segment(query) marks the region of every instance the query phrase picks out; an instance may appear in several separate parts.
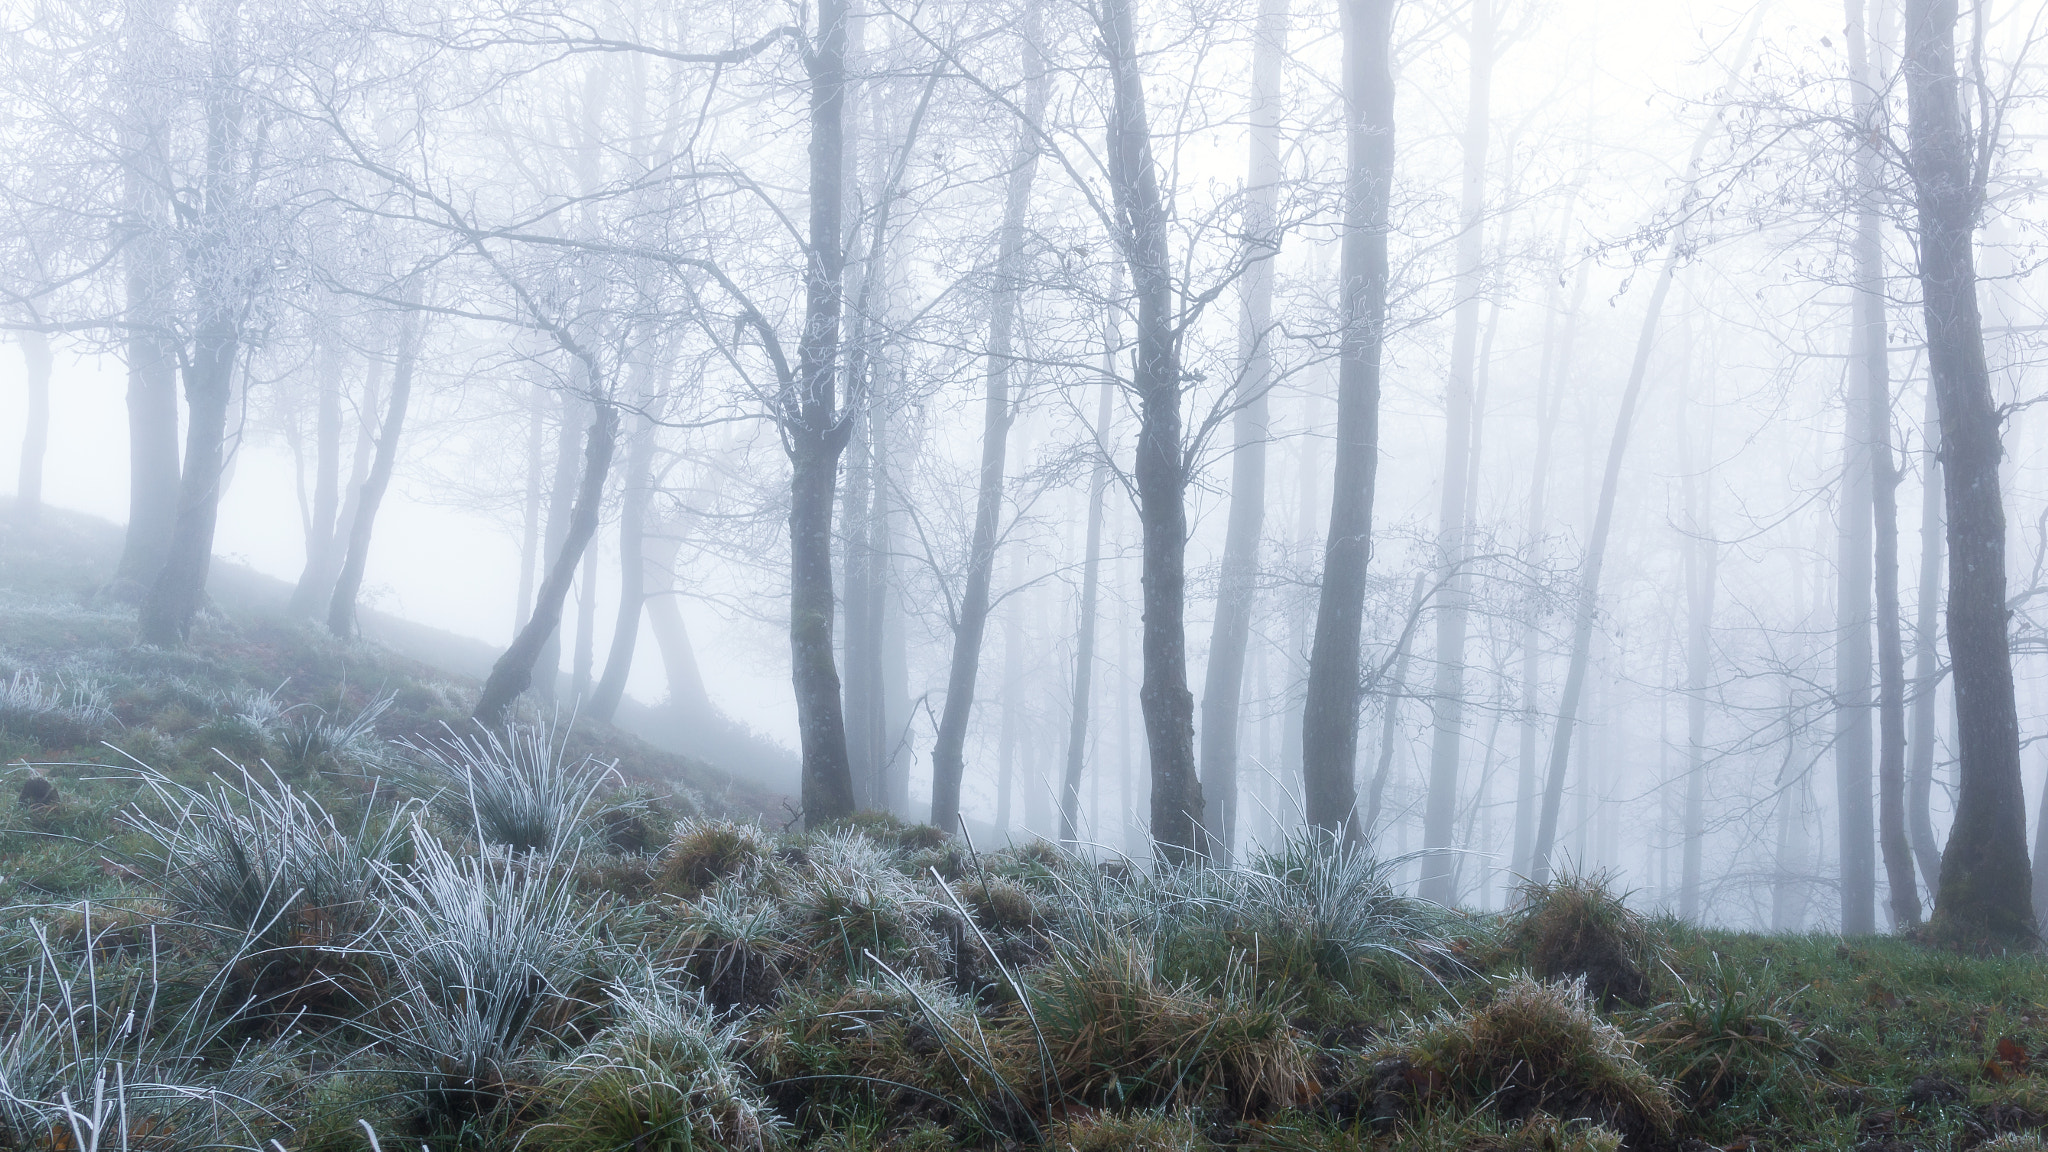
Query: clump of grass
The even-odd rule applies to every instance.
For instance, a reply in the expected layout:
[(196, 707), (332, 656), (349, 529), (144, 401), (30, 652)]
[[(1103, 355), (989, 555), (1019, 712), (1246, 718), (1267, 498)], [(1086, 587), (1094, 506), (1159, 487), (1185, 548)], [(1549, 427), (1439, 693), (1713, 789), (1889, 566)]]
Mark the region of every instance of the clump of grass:
[(675, 910), (679, 928), (672, 944), (672, 953), (712, 1006), (721, 1011), (758, 1009), (773, 1005), (784, 983), (783, 969), (791, 958), (783, 936), (787, 917), (774, 900), (726, 887), (694, 901), (683, 902)]
[(280, 767), (290, 774), (302, 776), (325, 772), (358, 771), (374, 764), (380, 757), (381, 750), (375, 729), (376, 722), (391, 707), (394, 696), (384, 696), (361, 709), (352, 720), (342, 722), (317, 709), (282, 726), (277, 735)]
[(1657, 953), (1648, 925), (1613, 891), (1607, 875), (1567, 876), (1542, 885), (1525, 884), (1517, 894), (1517, 909), (1507, 921), (1506, 946), (1537, 976), (1546, 980), (1583, 979), (1588, 992), (1603, 1005), (1619, 1001), (1639, 1008), (1648, 1004), (1652, 993), (1648, 974)]
[(1793, 1020), (1788, 997), (1776, 996), (1716, 957), (1705, 979), (1680, 986), (1679, 995), (1652, 1008), (1652, 1022), (1639, 1035), (1652, 1067), (1673, 1081), (1692, 1108), (1704, 1111), (1720, 1107), (1740, 1092), (1756, 1098), (1759, 1104), (1808, 1096), (1829, 1055), (1814, 1030)]
[(1065, 1152), (1206, 1152), (1214, 1146), (1188, 1111), (1173, 1112), (1093, 1113), (1058, 1122), (1050, 1129), (1048, 1147)]
[(388, 1007), (387, 1044), (422, 1074), (432, 1112), (460, 1118), (490, 1111), (529, 1068), (537, 1047), (556, 1043), (570, 1021), (590, 1008), (579, 993), (602, 974), (609, 955), (595, 934), (598, 914), (576, 890), (571, 869), (547, 857), (499, 851), (458, 858), (415, 828), (417, 864), (408, 872), (391, 876), (395, 897), (391, 923), (382, 935), (381, 951), (394, 971), (398, 990)]
[(1106, 933), (1081, 942), (1061, 940), (1049, 964), (1029, 980), (1030, 1023), (1043, 1056), (1038, 1074), (1044, 1081), (1024, 1096), (1063, 1099), (1090, 1107), (1159, 1107), (1200, 1102), (1213, 1090), (1244, 1116), (1301, 1104), (1318, 1091), (1310, 1043), (1292, 1028), (1284, 1004), (1261, 995), (1250, 979), (1237, 980), (1214, 997), (1160, 980), (1146, 945), (1130, 937)]
[(1548, 984), (1524, 974), (1502, 980), (1486, 1004), (1462, 1013), (1441, 1012), (1375, 1053), (1381, 1082), (1401, 1084), (1427, 1102), (1441, 1093), (1464, 1103), (1486, 1102), (1503, 1120), (1522, 1120), (1540, 1113), (1601, 1123), (1633, 1136), (1659, 1136), (1670, 1132), (1678, 1114), (1665, 1085), (1637, 1059), (1637, 1044), (1592, 1009), (1583, 980)]
[(26, 738), (47, 749), (76, 747), (93, 741), (116, 722), (107, 691), (89, 677), (58, 678), (46, 685), (34, 670), (19, 670), (0, 685), (0, 731)]
[(892, 968), (937, 972), (941, 949), (932, 921), (940, 906), (894, 865), (887, 851), (855, 829), (827, 833), (806, 847), (784, 896), (792, 912), (794, 942), (814, 967), (833, 972), (863, 974), (872, 972), (877, 961)]
[(432, 803), (446, 824), (474, 835), (480, 843), (502, 846), (516, 852), (559, 853), (576, 839), (601, 790), (615, 773), (613, 767), (588, 757), (574, 759), (567, 753), (567, 729), (558, 736), (554, 724), (512, 725), (504, 734), (480, 727), (466, 735), (444, 727), (444, 738), (399, 742), (411, 755), (415, 784), (432, 796)]
[(547, 1077), (545, 1094), (559, 1102), (553, 1121), (537, 1127), (524, 1146), (551, 1152), (696, 1152), (764, 1152), (786, 1144), (785, 1126), (755, 1090), (733, 1053), (739, 1039), (738, 1023), (719, 1024), (703, 1002), (651, 978), (613, 990), (611, 1008), (614, 1022)]
[(692, 899), (724, 881), (742, 880), (763, 866), (772, 854), (767, 836), (757, 825), (723, 820), (689, 819), (676, 824), (670, 842), (660, 855), (656, 891)]
[(378, 920), (388, 864), (406, 842), (408, 824), (403, 809), (379, 827), (371, 825), (368, 804), (360, 827), (345, 834), (318, 801), (272, 775), (268, 782), (243, 769), (237, 785), (216, 776), (202, 789), (187, 788), (147, 765), (136, 764), (133, 776), (169, 815), (161, 819), (138, 808), (125, 811), (123, 821), (155, 845), (145, 856), (155, 883), (168, 903), (207, 927), (255, 945), (258, 960), (277, 954), (354, 948)]

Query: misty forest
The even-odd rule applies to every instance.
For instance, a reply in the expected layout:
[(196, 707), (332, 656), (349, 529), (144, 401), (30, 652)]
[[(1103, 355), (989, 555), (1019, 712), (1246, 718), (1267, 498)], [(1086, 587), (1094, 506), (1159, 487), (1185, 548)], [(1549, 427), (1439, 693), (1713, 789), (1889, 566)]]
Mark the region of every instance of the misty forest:
[(1166, 1152), (2038, 1151), (2048, 1147), (2048, 755), (2048, 100), (2048, 4), (2015, 0), (3, 0), (0, 15), (0, 599), (0, 1150)]

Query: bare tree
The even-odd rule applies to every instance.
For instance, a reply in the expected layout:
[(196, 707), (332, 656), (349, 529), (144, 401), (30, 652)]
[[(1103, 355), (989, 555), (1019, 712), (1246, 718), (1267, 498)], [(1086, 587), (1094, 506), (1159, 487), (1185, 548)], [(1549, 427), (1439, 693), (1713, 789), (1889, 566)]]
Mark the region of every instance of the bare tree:
[(1354, 781), (1361, 685), (1361, 648), (1368, 563), (1372, 549), (1372, 515), (1379, 449), (1380, 361), (1384, 343), (1389, 275), (1387, 241), (1394, 162), (1394, 84), (1391, 55), (1394, 6), (1391, 0), (1346, 0), (1343, 6), (1346, 171), (1340, 265), (1340, 319), (1336, 445), (1331, 506), (1302, 723), (1302, 763), (1307, 824), (1348, 842), (1360, 838)]

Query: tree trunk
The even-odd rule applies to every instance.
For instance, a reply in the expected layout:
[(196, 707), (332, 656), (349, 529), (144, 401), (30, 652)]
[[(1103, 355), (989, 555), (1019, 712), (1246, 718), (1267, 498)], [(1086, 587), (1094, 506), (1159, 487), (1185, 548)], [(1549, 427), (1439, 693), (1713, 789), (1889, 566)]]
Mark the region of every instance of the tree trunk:
[(594, 718), (608, 723), (613, 719), (622, 700), (636, 650), (641, 618), (646, 601), (645, 531), (653, 481), (652, 469), (655, 446), (655, 427), (643, 419), (629, 442), (619, 532), (621, 579), (618, 612), (604, 669), (588, 709)]
[(1394, 89), (1391, 54), (1394, 0), (1346, 0), (1342, 7), (1347, 171), (1340, 262), (1340, 312), (1344, 326), (1339, 347), (1336, 446), (1330, 516), (1302, 722), (1302, 746), (1305, 813), (1309, 825), (1350, 843), (1360, 838), (1354, 781), (1361, 685), (1360, 655), (1378, 454), (1378, 414), (1388, 275), (1387, 235), (1394, 160)]
[(563, 543), (537, 593), (534, 612), (490, 673), (471, 716), (489, 729), (504, 725), (512, 703), (532, 685), (538, 660), (548, 639), (559, 632), (564, 605), (583, 553), (597, 532), (605, 488), (616, 446), (619, 419), (617, 408), (602, 399), (595, 403), (592, 424), (586, 434), (582, 474), (573, 511), (568, 518)]
[[(1846, 398), (1843, 466), (1838, 509), (1838, 529), (1835, 666), (1835, 752), (1842, 935), (1858, 936), (1875, 934), (1875, 831), (1872, 816), (1872, 648), (1873, 514), (1868, 409), (1859, 393)], [(1851, 355), (1852, 388), (1862, 374), (1863, 362)]]
[(805, 61), (810, 82), (809, 203), (804, 322), (794, 380), (786, 382), (781, 415), (792, 466), (790, 522), (791, 556), (791, 654), (802, 761), (801, 804), (805, 826), (815, 828), (856, 811), (839, 677), (834, 655), (833, 514), (838, 459), (852, 430), (838, 412), (837, 376), (845, 260), (843, 247), (845, 58), (849, 18), (845, 0), (820, 0), (817, 10), (818, 32)]
[(341, 427), (341, 389), (345, 362), (340, 349), (331, 342), (321, 347), (316, 379), (315, 476), (314, 493), (306, 532), (305, 561), (287, 609), (295, 617), (312, 618), (320, 607), (319, 589), (325, 582), (321, 574), (333, 571), (332, 555), (339, 542), (337, 516), (341, 499), (339, 470)]
[(1143, 669), (1140, 698), (1151, 762), (1151, 833), (1160, 862), (1174, 866), (1206, 856), (1201, 788), (1195, 764), (1193, 698), (1187, 682), (1185, 619), (1186, 478), (1181, 403), (1183, 396), (1166, 225), (1166, 203), (1158, 182), (1129, 0), (1103, 0), (1098, 26), (1113, 85), (1108, 164), (1120, 219), (1118, 243), (1131, 274), (1137, 325), (1133, 388), (1140, 404), (1141, 424), (1134, 466), (1142, 535)]
[[(1531, 568), (1539, 568), (1546, 558), (1547, 484), (1554, 438), (1564, 396), (1570, 391), (1570, 371), (1578, 317), (1588, 286), (1587, 267), (1581, 265), (1553, 360), (1552, 333), (1558, 311), (1555, 287), (1551, 290), (1546, 320), (1543, 360), (1539, 377), (1539, 418), (1525, 533), (1525, 553)], [(1513, 872), (1528, 875), (1537, 820), (1542, 676), (1542, 631), (1534, 612), (1528, 614), (1521, 631), (1521, 706)], [(1559, 241), (1557, 265), (1561, 279), (1571, 211), (1568, 205)]]
[(540, 561), (545, 431), (544, 391), (534, 388), (529, 399), (529, 418), (526, 451), (526, 488), (522, 511), (521, 562), (514, 625), (514, 632), (524, 625), (531, 612), (536, 570)]
[(350, 526), (347, 552), (336, 581), (327, 616), (327, 628), (337, 638), (350, 639), (358, 632), (357, 600), (364, 575), (376, 516), (391, 479), (408, 407), (411, 386), (424, 327), (421, 317), (408, 316), (402, 327), (389, 401), (377, 441), (375, 459), (363, 485), (355, 516)]
[(877, 409), (877, 391), (871, 376), (866, 409), (849, 415), (855, 426), (849, 438), (846, 485), (841, 500), (847, 551), (842, 563), (843, 597), (842, 649), (848, 672), (843, 684), (849, 764), (857, 801), (864, 809), (881, 771), (880, 752), (884, 724), (881, 701), (879, 601), (874, 584), (881, 573), (873, 521), (876, 507), (876, 447), (870, 435), (883, 415)]
[(707, 692), (675, 591), (675, 566), (683, 541), (679, 535), (657, 534), (645, 546), (647, 610), (651, 627), (664, 664), (668, 691), (667, 706), (683, 726), (701, 724), (715, 713)]
[(1923, 423), (1922, 501), (1920, 527), (1921, 552), (1916, 611), (1911, 745), (1907, 789), (1907, 823), (1913, 852), (1930, 896), (1939, 892), (1941, 849), (1933, 830), (1931, 808), (1935, 744), (1940, 683), (1939, 621), (1944, 553), (1944, 532), (1941, 507), (1940, 429), (1936, 398), (1931, 386), (1926, 393)]
[(1982, 199), (1970, 137), (1964, 123), (1955, 64), (1956, 0), (1905, 0), (1905, 72), (1909, 109), (1909, 157), (1917, 202), (1920, 273), (1931, 382), (1939, 403), (1943, 443), (1949, 567), (1948, 633), (1961, 742), (1957, 811), (1944, 855), (1934, 917), (1937, 932), (1956, 941), (2031, 945), (2038, 940), (2032, 902), (2006, 594), (2005, 517), (1999, 479), (2001, 414), (1992, 394), (1982, 335), (1972, 243), (1975, 221)]
[(1383, 800), (1399, 735), (1398, 717), (1401, 702), (1407, 697), (1409, 667), (1416, 622), (1420, 616), (1427, 584), (1427, 574), (1419, 571), (1414, 579), (1409, 608), (1397, 646), (1390, 683), (1378, 688), (1382, 703), (1382, 720), (1375, 771), (1370, 784), (1365, 818), (1360, 832), (1368, 844), (1377, 836), (1379, 818), (1383, 810)]
[(124, 226), (132, 232), (123, 251), (125, 304), (129, 454), (129, 516), (115, 582), (117, 596), (138, 598), (154, 583), (168, 553), (177, 513), (181, 479), (176, 351), (167, 310), (174, 295), (172, 257), (157, 232), (169, 224), (160, 104), (144, 76), (157, 66), (148, 58), (170, 37), (170, 15), (155, 4), (132, 3), (123, 6), (123, 66), (132, 71), (124, 80), (137, 86), (129, 93), (120, 131), (123, 165)]
[(1453, 852), (1463, 728), (1469, 579), (1464, 567), (1472, 545), (1468, 509), (1475, 429), (1473, 393), (1483, 271), (1485, 190), (1494, 27), (1491, 0), (1475, 0), (1470, 8), (1468, 105), (1463, 137), (1462, 202), (1456, 261), (1454, 332), (1445, 397), (1445, 450), (1437, 547), (1440, 590), (1435, 621), (1434, 679), (1431, 702), (1434, 734), (1424, 824), (1424, 852), (1418, 896), (1448, 906), (1456, 901), (1456, 872)]
[(990, 597), (990, 586), (999, 538), (1009, 429), (1014, 418), (1010, 389), (1014, 333), (1022, 290), (1026, 217), (1040, 150), (1037, 125), (1049, 92), (1048, 76), (1038, 53), (1037, 4), (1029, 4), (1021, 39), (1024, 46), (1025, 108), (1012, 153), (992, 285), (979, 482), (967, 571), (954, 625), (947, 690), (931, 756), (933, 778), (931, 824), (950, 831), (958, 825), (960, 784), (964, 768), (964, 744), (973, 702)]
[(1078, 612), (1075, 669), (1061, 798), (1061, 841), (1070, 847), (1078, 843), (1080, 785), (1084, 766), (1094, 667), (1103, 517), (1110, 470), (1108, 429), (1113, 415), (1113, 382), (1107, 375), (1101, 383), (1095, 429), (1097, 456), (1091, 471), (1085, 535), (1081, 600)]
[(1253, 50), (1253, 92), (1249, 114), (1250, 154), (1244, 213), (1246, 264), (1241, 280), (1237, 341), (1239, 368), (1235, 400), (1230, 508), (1202, 700), (1200, 764), (1206, 826), (1216, 860), (1229, 863), (1237, 840), (1238, 750), (1245, 664), (1257, 591), (1259, 559), (1264, 514), (1271, 358), (1270, 339), (1274, 267), (1281, 239), (1275, 228), (1281, 171), (1279, 121), (1282, 71), (1288, 30), (1289, 0), (1261, 0)]
[(592, 689), (598, 569), (598, 543), (594, 540), (584, 551), (580, 576), (577, 582), (577, 626), (572, 658), (571, 697), (578, 711), (587, 705)]
[[(561, 554), (570, 535), (578, 486), (578, 444), (571, 430), (579, 401), (573, 393), (565, 391), (558, 395), (558, 415), (554, 474), (550, 490), (542, 550), (543, 570), (550, 571)], [(554, 701), (558, 692), (561, 666), (561, 631), (558, 627), (545, 637), (536, 659), (536, 696), (545, 703)]]
[[(1883, 194), (1881, 160), (1871, 142), (1879, 124), (1878, 91), (1866, 44), (1863, 0), (1846, 0), (1849, 61), (1857, 119), (1869, 129), (1858, 134), (1855, 156), (1857, 210), (1852, 244), (1856, 283), (1852, 304), (1851, 403), (1861, 405), (1873, 516), (1879, 731), (1878, 755), (1879, 807), (1878, 838), (1888, 884), (1890, 916), (1895, 931), (1918, 925), (1922, 911), (1905, 820), (1905, 686), (1898, 583), (1897, 473), (1891, 446), (1891, 403), (1880, 212)], [(1881, 24), (1876, 39), (1886, 39)]]
[(1687, 522), (1684, 563), (1688, 606), (1687, 677), (1688, 766), (1683, 824), (1679, 917), (1696, 922), (1701, 914), (1701, 889), (1705, 807), (1707, 691), (1711, 673), (1711, 648), (1714, 605), (1717, 588), (1718, 544), (1713, 538), (1709, 500), (1701, 490), (1713, 457), (1711, 431), (1696, 452), (1688, 442), (1682, 448), (1683, 493)]
[(20, 332), (27, 389), (26, 419), (23, 434), (15, 506), (17, 515), (32, 520), (39, 514), (42, 502), (42, 488), (50, 419), (50, 387), (53, 360), (47, 336), (41, 331), (26, 329)]
[[(1539, 885), (1547, 882), (1573, 733), (1590, 660), (1601, 573), (1628, 438), (1655, 342), (1657, 327), (1686, 240), (1683, 223), (1674, 230), (1647, 307), (1610, 443), (1592, 529), (1582, 567), (1574, 621), (1573, 648), (1559, 702), (1540, 817), (1531, 854), (1530, 880)], [(1718, 112), (1694, 139), (1680, 207), (1688, 206), (1693, 198), (1705, 150), (1721, 126)], [(1766, 8), (1759, 6), (1729, 68), (1729, 77), (1740, 76)]]

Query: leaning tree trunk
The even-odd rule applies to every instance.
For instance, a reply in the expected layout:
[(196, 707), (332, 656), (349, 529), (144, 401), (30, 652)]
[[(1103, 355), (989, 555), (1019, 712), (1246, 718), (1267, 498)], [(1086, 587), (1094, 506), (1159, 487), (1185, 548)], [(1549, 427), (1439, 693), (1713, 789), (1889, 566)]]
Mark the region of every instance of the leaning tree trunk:
[(564, 605), (583, 553), (595, 535), (599, 524), (605, 487), (616, 447), (619, 417), (615, 405), (600, 398), (594, 404), (593, 421), (586, 435), (581, 478), (573, 509), (566, 524), (563, 543), (537, 593), (535, 607), (526, 624), (492, 668), (471, 716), (488, 729), (503, 726), (513, 702), (531, 686), (537, 662), (547, 641), (559, 632)]
[(610, 722), (621, 703), (635, 654), (641, 619), (646, 602), (645, 528), (651, 494), (655, 433), (653, 423), (643, 420), (629, 442), (625, 483), (621, 499), (619, 542), (621, 571), (620, 602), (603, 672), (588, 707), (594, 719)]
[(1110, 470), (1108, 426), (1112, 418), (1113, 381), (1107, 375), (1101, 384), (1095, 431), (1097, 456), (1091, 471), (1085, 535), (1081, 600), (1078, 611), (1075, 673), (1061, 795), (1061, 843), (1072, 846), (1078, 843), (1080, 788), (1085, 758), (1094, 667), (1103, 517)]
[[(1590, 662), (1601, 574), (1629, 434), (1644, 382), (1662, 310), (1686, 244), (1685, 229), (1681, 222), (1671, 236), (1667, 253), (1647, 306), (1610, 443), (1592, 528), (1581, 570), (1573, 633), (1573, 648), (1560, 698), (1536, 836), (1531, 853), (1530, 880), (1538, 885), (1547, 883), (1572, 739)], [(1680, 202), (1682, 211), (1692, 203), (1706, 148), (1721, 127), (1721, 119), (1718, 113), (1702, 129), (1693, 143)], [(1729, 70), (1730, 78), (1740, 76), (1766, 7), (1758, 6)]]
[(666, 522), (644, 547), (647, 582), (645, 590), (649, 623), (663, 662), (667, 684), (667, 707), (680, 726), (699, 724), (711, 718), (715, 710), (708, 695), (681, 609), (676, 588), (676, 563), (682, 546), (681, 525)]
[[(553, 475), (541, 548), (543, 571), (550, 570), (561, 553), (570, 534), (578, 486), (580, 451), (572, 430), (579, 401), (575, 392), (565, 390), (558, 395), (557, 437)], [(547, 635), (536, 658), (536, 695), (543, 701), (554, 701), (559, 689), (562, 644), (561, 629), (556, 629)]]
[(1921, 874), (1931, 895), (1939, 892), (1941, 849), (1933, 830), (1931, 808), (1935, 743), (1940, 679), (1939, 620), (1944, 552), (1944, 533), (1941, 508), (1940, 428), (1936, 397), (1930, 386), (1925, 397), (1922, 462), (1921, 549), (1915, 625), (1915, 656), (1906, 806), (1909, 838)]
[(1436, 615), (1432, 708), (1433, 736), (1430, 773), (1424, 820), (1424, 851), (1418, 896), (1442, 904), (1456, 902), (1454, 841), (1463, 730), (1466, 646), (1469, 627), (1467, 557), (1471, 549), (1469, 482), (1473, 465), (1475, 357), (1483, 276), (1485, 185), (1494, 30), (1491, 0), (1474, 0), (1469, 14), (1469, 86), (1463, 141), (1462, 199), (1455, 285), (1456, 302), (1451, 355), (1445, 395), (1445, 449), (1437, 545), (1440, 592)]
[(794, 379), (785, 381), (780, 413), (792, 466), (790, 514), (791, 566), (790, 642), (801, 754), (801, 809), (808, 828), (853, 815), (855, 804), (840, 683), (833, 646), (835, 609), (832, 564), (833, 512), (838, 461), (853, 427), (838, 412), (837, 380), (845, 257), (843, 248), (845, 59), (848, 33), (847, 0), (820, 0), (817, 10), (818, 33), (806, 60), (809, 83), (809, 208), (804, 322)]
[(1264, 515), (1271, 355), (1270, 336), (1274, 270), (1280, 239), (1275, 230), (1281, 165), (1279, 124), (1282, 69), (1286, 44), (1289, 0), (1262, 0), (1254, 38), (1249, 167), (1245, 203), (1246, 264), (1241, 281), (1237, 339), (1240, 367), (1236, 386), (1230, 508), (1204, 687), (1199, 754), (1206, 824), (1217, 861), (1229, 862), (1237, 837), (1238, 751), (1244, 672), (1257, 588), (1259, 555)]
[(1409, 666), (1416, 623), (1420, 617), (1427, 585), (1427, 572), (1418, 572), (1414, 578), (1409, 609), (1398, 641), (1389, 683), (1385, 682), (1375, 686), (1382, 703), (1382, 715), (1376, 767), (1369, 787), (1365, 815), (1361, 824), (1361, 834), (1369, 844), (1377, 836), (1386, 785), (1389, 779), (1399, 733), (1399, 705), (1407, 696)]
[(406, 416), (419, 347), (423, 337), (423, 321), (409, 316), (401, 331), (390, 397), (377, 442), (376, 454), (368, 476), (363, 485), (355, 516), (350, 526), (347, 552), (337, 578), (327, 616), (328, 631), (338, 638), (347, 639), (358, 633), (357, 601), (366, 566), (376, 516), (391, 479)]
[(1949, 566), (1948, 633), (1960, 742), (1958, 807), (1943, 858), (1934, 918), (1937, 932), (1956, 941), (2030, 945), (2038, 940), (2032, 901), (2008, 617), (2005, 515), (1999, 481), (2001, 414), (1992, 394), (1977, 296), (1972, 234), (1982, 195), (1971, 138), (1964, 122), (1955, 59), (1956, 0), (1906, 0), (1904, 68), (1909, 105), (1909, 157), (1917, 203), (1919, 263), (1931, 383), (1939, 405), (1943, 444)]
[(1852, 244), (1856, 286), (1852, 304), (1851, 403), (1861, 405), (1873, 518), (1879, 736), (1878, 754), (1879, 810), (1878, 839), (1889, 888), (1889, 910), (1895, 931), (1918, 925), (1922, 911), (1905, 819), (1905, 690), (1898, 579), (1897, 471), (1891, 448), (1891, 410), (1880, 212), (1883, 194), (1881, 160), (1872, 142), (1881, 116), (1878, 92), (1866, 42), (1863, 0), (1846, 0), (1846, 34), (1857, 121), (1863, 125), (1854, 152), (1857, 207)]
[(1040, 151), (1037, 125), (1049, 92), (1049, 80), (1039, 53), (1035, 4), (1028, 7), (1023, 35), (1026, 96), (1010, 165), (992, 285), (979, 482), (967, 571), (956, 617), (946, 694), (931, 754), (933, 780), (931, 824), (949, 831), (957, 826), (966, 733), (973, 706), (983, 638), (989, 610), (990, 586), (999, 538), (1009, 430), (1014, 417), (1010, 381), (1015, 327), (1022, 294), (1026, 217)]
[(1108, 165), (1122, 223), (1118, 241), (1131, 274), (1137, 317), (1134, 387), (1140, 406), (1141, 423), (1134, 465), (1142, 539), (1143, 593), (1141, 706), (1151, 758), (1151, 833), (1159, 859), (1166, 864), (1188, 863), (1206, 856), (1201, 788), (1195, 764), (1193, 698), (1187, 682), (1185, 619), (1186, 482), (1181, 405), (1183, 394), (1167, 237), (1167, 210), (1155, 163), (1129, 0), (1103, 0), (1098, 24), (1113, 83)]
[(1381, 358), (1387, 302), (1389, 205), (1394, 163), (1394, 89), (1391, 54), (1394, 0), (1348, 0), (1342, 5), (1347, 172), (1340, 256), (1340, 305), (1343, 328), (1339, 344), (1336, 446), (1330, 516), (1302, 718), (1302, 762), (1305, 810), (1308, 825), (1351, 843), (1359, 839), (1355, 778), (1361, 679), (1360, 655), (1377, 465)]

